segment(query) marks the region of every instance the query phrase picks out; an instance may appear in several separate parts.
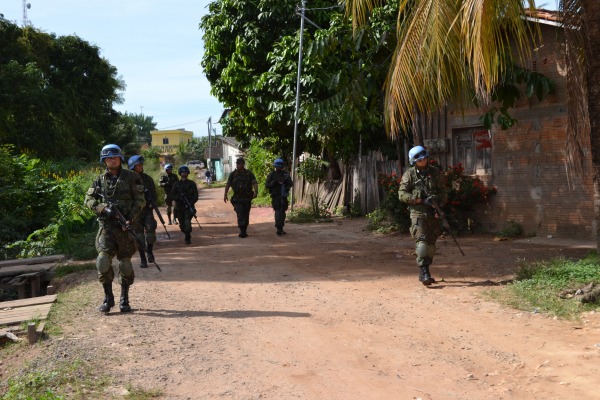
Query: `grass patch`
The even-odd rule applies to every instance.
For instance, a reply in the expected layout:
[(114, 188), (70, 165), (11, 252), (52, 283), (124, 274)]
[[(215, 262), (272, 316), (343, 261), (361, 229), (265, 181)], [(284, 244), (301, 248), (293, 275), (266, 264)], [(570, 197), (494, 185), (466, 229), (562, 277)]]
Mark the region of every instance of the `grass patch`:
[(96, 274), (93, 274), (84, 270), (70, 274), (61, 279), (57, 279), (57, 287), (67, 287), (66, 290), (58, 293), (56, 302), (51, 309), (47, 319), (45, 332), (50, 335), (62, 335), (62, 326), (71, 324), (81, 310), (96, 306), (94, 302), (100, 303), (101, 297), (93, 297), (94, 293), (97, 292), (98, 283)]
[(578, 298), (562, 298), (558, 295), (564, 290), (580, 288), (592, 282), (600, 283), (600, 257), (595, 253), (590, 253), (586, 258), (579, 260), (570, 260), (559, 258), (521, 265), (516, 274), (514, 282), (498, 290), (488, 290), (484, 292), (486, 296), (501, 303), (517, 309), (533, 312), (543, 312), (566, 319), (577, 319), (582, 312), (600, 310), (600, 304), (582, 303)]
[(135, 388), (129, 385), (126, 390), (130, 393), (124, 398), (131, 400), (145, 400), (150, 399), (162, 397), (163, 393), (160, 389), (153, 389), (147, 390), (145, 389)]
[(96, 266), (95, 263), (86, 263), (82, 264), (69, 264), (59, 265), (54, 268), (54, 278), (61, 278), (73, 273), (88, 270), (96, 270)]
[(104, 389), (109, 384), (110, 378), (103, 376), (99, 376), (91, 364), (78, 360), (69, 362), (58, 362), (43, 370), (35, 370), (18, 375), (8, 380), (8, 387), (1, 400), (19, 400), (28, 399), (45, 400), (102, 398)]
[(323, 210), (314, 211), (316, 210), (314, 208), (302, 207), (296, 207), (287, 213), (287, 220), (292, 223), (302, 223), (325, 222), (332, 222), (331, 214), (326, 212)]

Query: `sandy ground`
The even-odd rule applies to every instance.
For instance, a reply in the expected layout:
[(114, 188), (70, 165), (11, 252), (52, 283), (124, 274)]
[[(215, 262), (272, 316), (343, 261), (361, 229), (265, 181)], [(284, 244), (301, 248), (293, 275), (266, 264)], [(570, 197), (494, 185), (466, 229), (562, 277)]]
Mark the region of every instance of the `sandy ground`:
[(93, 285), (98, 301), (81, 311), (75, 324), (65, 327), (62, 338), (50, 338), (39, 346), (63, 348), (66, 354), (82, 353), (107, 367), (102, 371), (117, 377), (105, 397), (120, 397), (128, 386), (162, 391), (162, 399), (341, 399), (600, 399), (600, 313), (587, 313), (578, 321), (562, 321), (534, 312), (515, 311), (484, 300), (480, 293), (510, 279), (520, 260), (532, 260), (557, 256), (582, 257), (587, 249), (510, 241), (496, 241), (485, 235), (458, 238), (466, 256), (461, 256), (451, 239), (440, 239), (432, 273), (440, 282), (428, 288), (418, 283), (412, 241), (407, 235), (380, 235), (365, 230), (366, 219), (340, 219), (328, 224), (286, 224), (287, 236), (276, 236), (271, 208), (252, 209), (248, 239), (239, 239), (232, 205), (222, 203), (223, 189), (201, 189), (197, 207), (202, 230), (195, 226), (191, 245), (186, 246), (176, 226), (168, 226), (172, 239), (168, 240), (160, 224), (155, 256), (163, 271), (137, 268), (139, 258), (134, 258), (137, 277), (130, 294), (133, 313), (121, 314), (117, 309), (105, 316), (96, 310), (102, 299), (101, 285)]

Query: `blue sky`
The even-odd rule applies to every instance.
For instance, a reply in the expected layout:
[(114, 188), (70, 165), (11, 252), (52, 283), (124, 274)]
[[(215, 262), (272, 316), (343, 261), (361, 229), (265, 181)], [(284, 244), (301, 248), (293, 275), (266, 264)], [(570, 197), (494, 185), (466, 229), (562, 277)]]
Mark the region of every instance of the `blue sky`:
[[(100, 48), (102, 56), (118, 69), (118, 73), (127, 85), (124, 95), (125, 102), (114, 107), (119, 111), (152, 116), (159, 129), (169, 129), (184, 128), (194, 132), (194, 136), (206, 136), (208, 132), (208, 119), (212, 116), (213, 126), (220, 135), (220, 126), (216, 124), (224, 108), (210, 93), (210, 86), (203, 74), (200, 64), (203, 51), (202, 33), (198, 27), (202, 16), (207, 13), (208, 0), (26, 0), (31, 6), (27, 11), (27, 16), (33, 26), (47, 33), (54, 33), (59, 36), (74, 34)], [(23, 0), (0, 0), (0, 11), (6, 19), (14, 22), (21, 26), (23, 21)]]

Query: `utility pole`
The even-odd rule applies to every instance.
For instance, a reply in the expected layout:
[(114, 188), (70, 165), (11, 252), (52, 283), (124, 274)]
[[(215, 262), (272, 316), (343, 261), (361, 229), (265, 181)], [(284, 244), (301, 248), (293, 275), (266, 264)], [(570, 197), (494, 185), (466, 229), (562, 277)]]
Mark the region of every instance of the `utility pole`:
[(207, 122), (208, 128), (208, 152), (207, 169), (211, 171), (212, 173), (211, 164), (212, 147), (211, 142), (212, 126), (212, 122), (211, 117), (210, 116)]
[(296, 160), (298, 127), (300, 96), (300, 87), (301, 79), (302, 61), (303, 41), (303, 37), (305, 14), (305, 10), (306, 0), (302, 0), (301, 13), (301, 22), (299, 36), (299, 48), (298, 65), (297, 78), (296, 97), (295, 112), (294, 133), (293, 142), (292, 165), (291, 174), (293, 183), (291, 190), (291, 194), (290, 209), (293, 210), (294, 204), (294, 189), (296, 182)]

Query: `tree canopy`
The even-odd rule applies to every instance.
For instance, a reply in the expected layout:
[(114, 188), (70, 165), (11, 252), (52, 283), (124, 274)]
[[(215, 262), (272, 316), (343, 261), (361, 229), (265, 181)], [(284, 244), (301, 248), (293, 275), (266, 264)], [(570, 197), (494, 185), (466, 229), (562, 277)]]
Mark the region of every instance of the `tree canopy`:
[(130, 128), (125, 129), (120, 114), (113, 109), (113, 104), (121, 102), (120, 93), (126, 85), (117, 77), (117, 69), (101, 56), (99, 48), (76, 36), (59, 36), (45, 33), (32, 27), (21, 28), (0, 17), (0, 144), (12, 144), (23, 151), (31, 151), (43, 158), (57, 158), (74, 157), (89, 160), (96, 159), (100, 148), (107, 140), (119, 139), (128, 142), (132, 139)]

